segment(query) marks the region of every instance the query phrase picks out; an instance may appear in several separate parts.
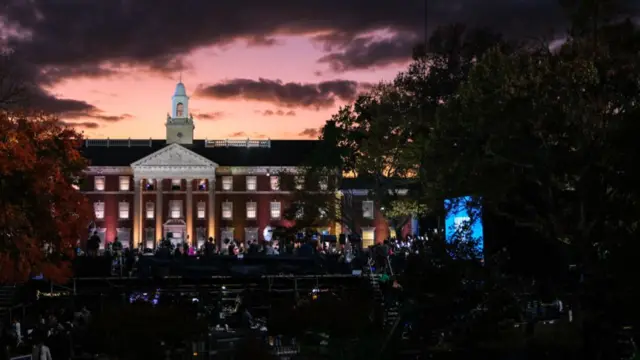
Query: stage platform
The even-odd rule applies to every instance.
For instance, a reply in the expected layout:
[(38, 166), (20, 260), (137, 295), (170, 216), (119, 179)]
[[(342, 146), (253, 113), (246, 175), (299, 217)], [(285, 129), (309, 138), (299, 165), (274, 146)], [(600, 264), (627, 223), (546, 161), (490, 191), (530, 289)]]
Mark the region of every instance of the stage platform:
[[(253, 255), (244, 257), (230, 256), (195, 257), (195, 256), (171, 258), (156, 256), (141, 256), (135, 265), (133, 259), (129, 259), (124, 271), (117, 273), (128, 277), (131, 268), (135, 269), (134, 276), (141, 278), (165, 278), (175, 276), (194, 279), (210, 279), (215, 276), (243, 277), (256, 278), (267, 275), (291, 274), (296, 275), (315, 275), (324, 274), (333, 275), (337, 274), (346, 275), (351, 275), (354, 270), (360, 270), (364, 265), (363, 261), (355, 261), (349, 264), (339, 261), (338, 256), (313, 256), (315, 257)], [(77, 278), (108, 277), (113, 273), (113, 257), (79, 257), (74, 260), (74, 273)]]

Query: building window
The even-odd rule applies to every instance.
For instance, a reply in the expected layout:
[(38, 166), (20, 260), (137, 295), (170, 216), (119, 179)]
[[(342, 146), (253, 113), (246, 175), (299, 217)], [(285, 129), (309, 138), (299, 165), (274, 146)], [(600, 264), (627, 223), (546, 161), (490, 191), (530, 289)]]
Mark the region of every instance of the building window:
[(247, 176), (246, 179), (246, 190), (249, 191), (256, 191), (257, 189), (257, 177), (255, 176)]
[(322, 219), (326, 219), (327, 217), (327, 209), (320, 207), (318, 210), (319, 217)]
[(270, 176), (270, 187), (272, 191), (277, 191), (280, 189), (280, 185), (279, 176)]
[(120, 176), (119, 179), (119, 190), (122, 191), (129, 191), (130, 189), (130, 177), (128, 176)]
[(233, 215), (233, 203), (232, 203), (228, 201), (222, 203), (222, 218), (226, 220), (231, 220)]
[(373, 219), (374, 217), (374, 205), (373, 201), (363, 201), (362, 204), (362, 213), (363, 218), (368, 219)]
[(153, 249), (155, 246), (154, 247), (155, 241), (155, 229), (153, 228), (145, 228), (144, 233), (144, 239), (145, 243), (144, 244), (145, 248), (149, 249)]
[(94, 177), (94, 190), (99, 191), (104, 191), (105, 189), (105, 177), (103, 176), (98, 176)]
[(321, 191), (325, 191), (328, 190), (328, 177), (326, 176), (321, 176), (319, 180), (319, 188)]
[(119, 219), (123, 219), (124, 220), (129, 219), (129, 203), (127, 202), (121, 202), (120, 201), (118, 210), (119, 209), (118, 213), (119, 215)]
[(271, 219), (280, 219), (281, 215), (281, 203), (277, 201), (272, 201), (270, 204), (270, 215)]
[(124, 249), (125, 248), (129, 248), (130, 246), (131, 229), (129, 228), (117, 228), (116, 231), (116, 235), (118, 239), (122, 244)]
[(154, 180), (152, 179), (145, 179), (144, 184), (144, 190), (147, 191), (153, 191), (155, 188)]
[(246, 203), (246, 218), (249, 219), (256, 219), (257, 217), (257, 203), (252, 201)]
[(181, 187), (182, 183), (181, 179), (172, 179), (172, 184), (171, 182), (172, 190), (181, 190), (182, 186)]
[(169, 207), (170, 214), (170, 218), (175, 219), (180, 219), (182, 216), (182, 201), (180, 200), (171, 200), (169, 203), (170, 209)]
[(231, 176), (223, 176), (222, 179), (222, 190), (227, 191), (232, 191), (233, 189), (233, 177)]
[(197, 248), (199, 248), (203, 247), (207, 239), (207, 229), (203, 227), (199, 227), (197, 228), (196, 229), (196, 244)]
[(303, 204), (297, 204), (296, 207), (296, 215), (295, 213), (296, 219), (302, 219), (304, 216), (304, 208)]
[(197, 203), (197, 218), (200, 219), (205, 219), (206, 215), (206, 203), (202, 201), (201, 201)]
[[(106, 230), (106, 228), (97, 228), (93, 231), (97, 232), (97, 234), (100, 240), (99, 248), (102, 250), (105, 248)], [(93, 233), (90, 234), (93, 235)]]
[(184, 106), (181, 102), (177, 104), (176, 109), (176, 117), (179, 118), (184, 116)]
[(154, 203), (152, 202), (148, 202), (147, 201), (145, 211), (146, 209), (146, 219), (154, 219), (155, 215), (154, 207)]
[(198, 191), (207, 191), (207, 181), (203, 179), (198, 182), (198, 188), (197, 186)]
[(98, 202), (94, 203), (94, 208), (95, 218), (99, 220), (100, 220), (104, 219), (105, 213), (105, 206), (104, 202)]
[(229, 240), (233, 240), (234, 238), (234, 228), (230, 228), (229, 227), (225, 228), (222, 228), (221, 231), (221, 237), (222, 241)]
[(245, 229), (245, 242), (254, 242), (258, 240), (258, 228), (248, 227), (246, 228)]
[(295, 176), (295, 186), (296, 190), (302, 190), (304, 189), (305, 177), (303, 176)]
[(367, 248), (374, 245), (375, 241), (375, 228), (363, 228), (362, 231), (362, 244), (363, 248)]

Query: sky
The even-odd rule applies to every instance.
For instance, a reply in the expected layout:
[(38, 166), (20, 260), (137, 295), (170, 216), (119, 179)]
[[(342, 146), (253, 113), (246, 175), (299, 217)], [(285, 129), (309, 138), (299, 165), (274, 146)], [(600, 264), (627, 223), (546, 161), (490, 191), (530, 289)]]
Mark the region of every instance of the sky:
[(82, 131), (90, 138), (164, 138), (164, 125), (176, 84), (181, 77), (190, 97), (189, 111), (194, 115), (196, 139), (248, 138), (301, 139), (317, 138), (320, 127), (342, 106), (350, 103), (371, 84), (391, 80), (410, 63), (412, 48), (423, 41), (436, 27), (461, 22), (470, 27), (489, 27), (510, 37), (557, 39), (566, 31), (565, 14), (556, 0), (242, 0), (227, 1), (193, 0), (6, 0), (7, 5), (0, 5), (0, 47), (9, 56), (0, 65), (11, 69), (10, 74), (31, 84), (31, 105), (58, 115), (62, 121)]

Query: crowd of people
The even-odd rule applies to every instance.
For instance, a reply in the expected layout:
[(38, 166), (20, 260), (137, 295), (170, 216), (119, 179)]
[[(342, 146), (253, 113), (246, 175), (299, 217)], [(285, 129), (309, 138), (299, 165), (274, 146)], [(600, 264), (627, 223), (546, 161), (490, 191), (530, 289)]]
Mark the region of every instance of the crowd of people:
[(9, 324), (0, 323), (0, 339), (1, 349), (0, 360), (9, 359), (15, 356), (22, 355), (31, 355), (33, 360), (70, 359), (74, 354), (74, 336), (82, 332), (90, 321), (91, 313), (85, 306), (75, 310), (73, 306), (68, 305), (55, 309), (51, 309), (42, 312), (34, 311), (22, 318), (14, 317)]

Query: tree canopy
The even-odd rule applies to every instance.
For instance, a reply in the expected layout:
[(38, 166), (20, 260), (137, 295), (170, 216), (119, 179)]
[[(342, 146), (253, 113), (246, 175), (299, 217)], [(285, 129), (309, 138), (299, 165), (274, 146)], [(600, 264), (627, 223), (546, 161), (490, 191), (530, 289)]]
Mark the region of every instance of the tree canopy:
[(73, 248), (78, 240), (87, 236), (86, 227), (93, 215), (87, 200), (74, 186), (82, 179), (87, 163), (78, 150), (83, 135), (65, 126), (54, 116), (28, 110), (17, 110), (24, 107), (24, 88), (11, 73), (10, 62), (3, 58), (0, 67), (0, 282), (24, 282), (33, 275), (42, 274), (47, 278), (56, 281), (63, 281), (71, 276), (70, 261), (73, 256)]

